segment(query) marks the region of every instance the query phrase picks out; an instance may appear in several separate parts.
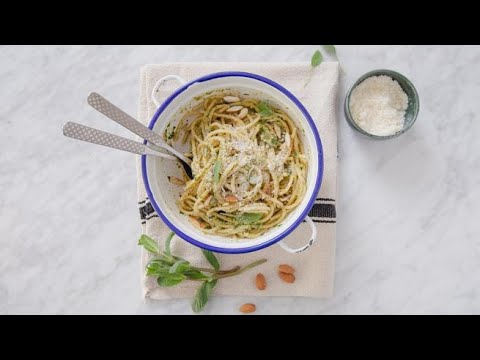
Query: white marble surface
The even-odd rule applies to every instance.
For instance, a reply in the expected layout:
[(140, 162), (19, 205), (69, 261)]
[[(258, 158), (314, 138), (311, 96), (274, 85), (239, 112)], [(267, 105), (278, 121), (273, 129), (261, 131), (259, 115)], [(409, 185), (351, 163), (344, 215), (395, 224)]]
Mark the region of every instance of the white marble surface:
[[(214, 298), (206, 314), (236, 314), (238, 305), (246, 301), (255, 301), (259, 314), (430, 314), (435, 313), (480, 314), (480, 100), (480, 46), (359, 46), (337, 46), (346, 75), (342, 79), (339, 100), (339, 188), (336, 295), (330, 300)], [(182, 300), (143, 304), (140, 291), (139, 251), (136, 242), (141, 230), (136, 202), (135, 164), (134, 156), (93, 146), (77, 144), (61, 135), (61, 127), (65, 121), (76, 121), (129, 136), (126, 132), (88, 107), (84, 99), (92, 89), (101, 92), (131, 113), (136, 114), (139, 67), (145, 63), (184, 61), (307, 61), (317, 46), (263, 46), (0, 46), (0, 313), (109, 314), (190, 314), (189, 301)], [(421, 110), (417, 124), (410, 132), (395, 140), (376, 142), (355, 133), (345, 122), (340, 103), (348, 86), (363, 73), (376, 68), (390, 68), (403, 73), (413, 81), (421, 97)]]

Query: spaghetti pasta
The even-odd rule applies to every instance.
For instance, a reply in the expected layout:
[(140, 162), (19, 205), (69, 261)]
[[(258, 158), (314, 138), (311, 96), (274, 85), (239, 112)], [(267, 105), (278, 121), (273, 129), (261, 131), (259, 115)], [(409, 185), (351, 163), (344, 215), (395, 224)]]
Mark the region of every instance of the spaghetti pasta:
[[(300, 204), (306, 191), (307, 160), (294, 122), (283, 110), (271, 107), (259, 99), (245, 98), (225, 93), (205, 97), (201, 103), (189, 112), (180, 120), (175, 136), (191, 143), (192, 170), (195, 177), (187, 182), (178, 203), (181, 212), (189, 216), (196, 227), (205, 233), (236, 238), (253, 238), (280, 224), (290, 212)], [(183, 131), (183, 138), (177, 134)]]

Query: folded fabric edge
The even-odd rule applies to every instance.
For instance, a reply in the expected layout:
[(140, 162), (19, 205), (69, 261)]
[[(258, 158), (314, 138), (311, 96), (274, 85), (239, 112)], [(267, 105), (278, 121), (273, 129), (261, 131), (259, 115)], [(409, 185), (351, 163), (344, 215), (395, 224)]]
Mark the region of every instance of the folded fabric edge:
[[(275, 299), (283, 298), (288, 299), (296, 298), (305, 299), (313, 299), (322, 300), (331, 298), (334, 293), (330, 293), (319, 296), (311, 295), (294, 295), (296, 296), (288, 295), (238, 295), (234, 294), (230, 295), (226, 294), (218, 294), (213, 293), (213, 298), (250, 298), (254, 297), (258, 299), (266, 298)], [(143, 300), (146, 303), (150, 302), (154, 303), (162, 301), (170, 300), (185, 299), (191, 299), (195, 294), (177, 294), (170, 296), (164, 296), (168, 293), (163, 293), (160, 295), (155, 295), (155, 291), (145, 290)]]
[[(220, 65), (224, 66), (226, 65), (234, 67), (235, 66), (250, 66), (254, 67), (273, 66), (280, 66), (278, 67), (290, 66), (311, 67), (311, 63), (307, 61), (300, 62), (202, 62), (200, 66), (207, 67), (214, 66), (216, 67)], [(175, 66), (182, 67), (186, 66), (188, 67), (193, 65), (198, 66), (198, 62), (169, 62), (165, 63), (161, 63), (155, 64), (156, 63), (145, 64), (139, 69), (142, 71), (155, 67), (170, 67)], [(339, 61), (323, 61), (319, 66), (331, 65), (335, 64), (339, 65)], [(221, 72), (221, 70), (218, 71)]]

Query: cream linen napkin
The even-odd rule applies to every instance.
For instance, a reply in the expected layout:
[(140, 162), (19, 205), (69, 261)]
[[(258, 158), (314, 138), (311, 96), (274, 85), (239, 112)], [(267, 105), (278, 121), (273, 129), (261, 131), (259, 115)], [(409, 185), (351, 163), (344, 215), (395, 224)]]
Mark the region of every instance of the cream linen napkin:
[[(339, 66), (337, 62), (327, 62), (314, 69), (307, 63), (186, 63), (146, 65), (141, 70), (139, 109), (138, 117), (145, 125), (149, 123), (156, 109), (150, 98), (151, 91), (157, 80), (166, 75), (178, 75), (188, 81), (210, 73), (225, 71), (245, 71), (261, 75), (276, 81), (292, 92), (305, 106), (315, 121), (324, 147), (324, 176), (318, 199), (310, 214), (317, 224), (318, 238), (315, 244), (305, 252), (298, 254), (288, 254), (277, 243), (266, 249), (249, 254), (233, 255), (218, 254), (222, 268), (228, 269), (238, 265), (245, 265), (257, 259), (267, 258), (268, 262), (246, 273), (219, 282), (214, 291), (214, 295), (260, 296), (296, 296), (320, 298), (333, 296), (336, 225), (335, 201), (337, 196), (337, 148), (336, 99), (338, 84)], [(143, 232), (159, 242), (161, 247), (170, 230), (158, 217), (147, 198), (142, 178), (139, 158), (137, 162), (139, 207), (142, 220)], [(143, 293), (146, 298), (155, 299), (162, 299), (192, 297), (199, 283), (187, 281), (173, 288), (159, 288), (154, 278), (143, 276), (143, 270), (150, 256), (142, 249), (142, 271)], [(172, 252), (199, 266), (207, 267), (208, 265), (199, 249), (176, 236), (172, 242)], [(285, 240), (289, 245), (297, 247), (305, 244), (310, 235), (309, 226), (305, 222)], [(294, 284), (286, 284), (279, 279), (276, 269), (283, 262), (296, 268), (296, 280)], [(261, 271), (266, 277), (268, 285), (265, 291), (258, 291), (254, 284), (255, 274)], [(158, 96), (162, 99), (166, 98), (174, 88), (162, 88)]]

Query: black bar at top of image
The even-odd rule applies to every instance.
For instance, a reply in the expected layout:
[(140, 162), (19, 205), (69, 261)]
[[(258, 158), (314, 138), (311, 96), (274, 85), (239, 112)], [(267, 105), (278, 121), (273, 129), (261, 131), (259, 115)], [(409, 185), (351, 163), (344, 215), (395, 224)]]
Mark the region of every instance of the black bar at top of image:
[[(296, 44), (300, 45), (329, 43), (334, 44), (451, 44), (455, 43), (476, 44), (478, 37), (476, 12), (457, 2), (454, 6), (425, 6), (425, 11), (420, 5), (407, 3), (394, 7), (360, 3), (329, 4), (325, 3), (289, 3), (288, 7), (275, 3), (255, 3), (255, 7), (247, 6), (241, 7), (216, 6), (212, 3), (144, 3), (126, 7), (118, 6), (96, 6), (92, 3), (83, 3), (79, 6), (52, 11), (45, 3), (29, 4), (25, 10), (24, 2), (9, 3), (8, 20), (0, 21), (0, 44), (30, 44), (46, 45), (65, 44), (74, 45), (93, 44), (98, 45), (145, 44), (206, 44), (237, 44), (241, 45), (258, 44)], [(34, 16), (25, 16), (26, 10)]]

